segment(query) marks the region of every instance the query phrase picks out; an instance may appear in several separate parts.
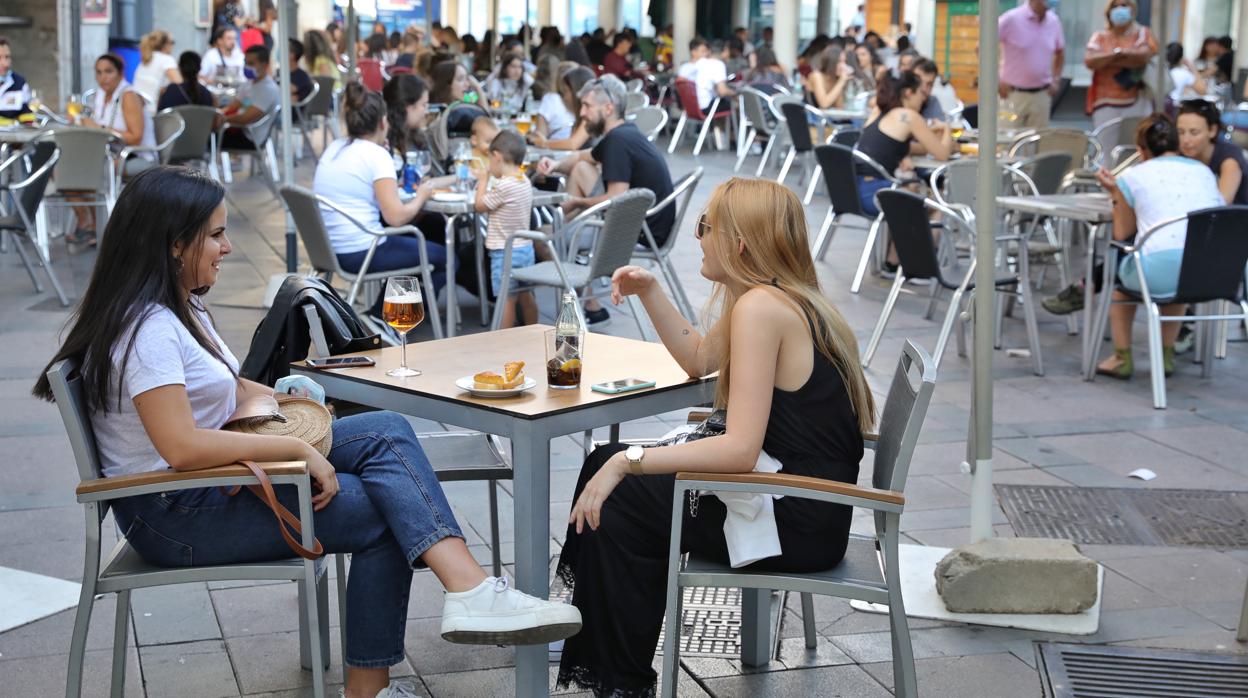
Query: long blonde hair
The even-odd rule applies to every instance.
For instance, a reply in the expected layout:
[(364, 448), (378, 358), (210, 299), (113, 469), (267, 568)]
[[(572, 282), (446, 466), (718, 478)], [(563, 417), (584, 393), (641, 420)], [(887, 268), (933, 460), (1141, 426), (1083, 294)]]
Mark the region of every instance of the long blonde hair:
[(149, 63), (155, 51), (162, 49), (168, 45), (171, 40), (170, 34), (164, 30), (157, 29), (143, 36), (139, 47), (140, 51), (141, 63), (145, 65)]
[[(775, 286), (796, 306), (810, 323), (815, 348), (833, 363), (847, 390), (861, 430), (868, 433), (874, 425), (875, 409), (874, 400), (860, 363), (857, 341), (848, 323), (822, 293), (809, 249), (806, 218), (798, 197), (788, 188), (768, 180), (733, 177), (720, 185), (711, 194), (706, 210), (711, 250), (733, 285), (748, 289), (758, 286)], [(716, 282), (711, 299), (721, 323), (720, 353), (716, 405), (726, 407), (729, 390), (731, 319), (732, 309), (737, 299), (726, 284)]]

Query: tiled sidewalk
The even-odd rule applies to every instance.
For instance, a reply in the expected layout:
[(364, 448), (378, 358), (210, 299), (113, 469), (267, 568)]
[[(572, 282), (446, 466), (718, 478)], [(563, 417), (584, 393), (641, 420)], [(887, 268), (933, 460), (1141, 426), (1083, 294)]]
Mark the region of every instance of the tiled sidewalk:
[[(1168, 383), (1170, 410), (1154, 411), (1145, 375), (1129, 382), (1084, 382), (1077, 377), (1079, 338), (1067, 336), (1061, 319), (1040, 312), (1047, 377), (1032, 376), (1029, 360), (995, 354), (996, 479), (997, 483), (1248, 490), (1248, 362), (1238, 342), (1207, 381), (1186, 357)], [(1246, 653), (1233, 637), (1248, 566), (1248, 551), (1086, 545), (1084, 551), (1107, 567), (1100, 632), (1078, 638), (913, 619), (911, 624), (922, 696), (1037, 696), (1041, 691), (1032, 642), (1054, 640)], [(67, 315), (48, 294), (36, 297), (14, 254), (0, 255), (0, 337), (6, 354), (0, 374), (0, 565), (73, 580), (81, 575), (83, 515), (72, 496), (77, 477), (56, 409), (28, 396), (34, 377), (50, 356)], [(134, 593), (128, 696), (309, 696), (310, 674), (298, 669), (295, 588), (292, 584), (199, 584)], [(796, 597), (785, 612), (779, 655), (768, 667), (746, 669), (737, 660), (685, 658), (681, 696), (890, 695), (892, 677), (886, 619), (855, 611), (842, 601), (816, 598), (819, 650), (804, 649)], [(969, 402), (969, 365), (950, 349), (908, 481), (903, 542), (954, 547), (968, 540), (969, 478), (957, 471), (964, 454)], [(236, 355), (243, 356), (262, 311), (226, 304), (258, 301), (268, 276), (282, 271), (282, 211), (265, 189), (241, 174), (230, 190), (230, 234), (235, 247), (209, 300), (221, 331)], [(431, 574), (416, 574), (408, 615), (407, 660), (393, 669), (432, 697), (511, 695), (513, 652), (508, 648), (451, 646), (437, 636), (441, 589)], [(67, 611), (0, 635), (0, 695), (61, 696), (73, 613)], [(838, 234), (820, 271), (827, 291), (865, 342), (888, 290), (882, 281), (867, 281), (860, 296), (847, 291), (864, 232), (846, 228)], [(939, 326), (922, 318), (923, 301), (903, 296), (870, 376), (876, 391), (884, 390), (903, 337), (931, 346)], [(564, 436), (552, 445), (552, 555), (558, 550), (581, 456), (579, 441)], [(488, 511), (482, 483), (456, 483), (445, 488), (480, 560), (488, 561)], [(114, 602), (106, 597), (98, 602), (88, 648), (86, 695), (106, 694)], [(691, 234), (692, 213), (678, 243), (676, 265), (696, 305), (705, 301), (709, 287), (697, 274), (701, 256)], [(85, 288), (93, 254), (69, 255), (56, 244), (56, 271), (74, 293)], [(716, 183), (731, 175), (732, 157), (712, 152), (696, 161), (708, 169), (693, 204), (695, 214)], [(625, 425), (624, 435), (656, 436), (684, 418), (672, 413)], [(504, 562), (512, 562), (511, 498), (506, 490), (500, 502)], [(1020, 320), (1006, 319), (1006, 346), (1025, 345)], [(607, 332), (634, 335), (632, 320), (617, 314)], [(813, 226), (822, 220), (827, 203), (821, 195), (807, 211)], [(1147, 483), (1125, 477), (1134, 468), (1150, 467), (1159, 477)], [(675, 176), (695, 167), (691, 156), (672, 158)], [(465, 295), (466, 331), (478, 331), (475, 310)], [(341, 683), (341, 665), (335, 642), (331, 683)], [(998, 535), (1013, 535), (1007, 520), (997, 510)], [(306, 161), (297, 174), (306, 184), (312, 169)]]

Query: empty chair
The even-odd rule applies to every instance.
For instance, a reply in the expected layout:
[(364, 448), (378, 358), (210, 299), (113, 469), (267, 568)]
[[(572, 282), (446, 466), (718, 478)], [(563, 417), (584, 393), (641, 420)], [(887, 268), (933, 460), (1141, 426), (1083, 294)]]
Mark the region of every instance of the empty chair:
[(634, 113), (638, 110), (649, 105), (649, 101), (646, 95), (642, 92), (633, 92), (626, 93), (626, 100), (625, 115)]
[(1095, 170), (1103, 163), (1103, 152), (1101, 142), (1087, 133), (1076, 129), (1049, 128), (1027, 132), (1019, 136), (1010, 146), (1008, 153), (1009, 158), (1021, 158), (1053, 152), (1063, 152), (1072, 155), (1073, 168), (1063, 185), (1063, 189), (1095, 185)]
[(773, 103), (783, 118), (785, 128), (788, 135), (789, 148), (777, 179), (780, 184), (784, 184), (788, 173), (795, 160), (800, 158), (804, 176), (812, 177), (814, 165), (811, 161), (813, 157), (814, 142), (811, 136), (807, 114), (815, 110), (800, 102), (796, 97), (786, 96), (774, 99)]
[(335, 103), (336, 99), (334, 78), (325, 76), (311, 76), (317, 88), (312, 99), (302, 108), (301, 119), (304, 128), (311, 128), (313, 123), (319, 123), (322, 136), (322, 150), (332, 139), (337, 130)]
[(633, 259), (651, 260), (655, 261), (671, 290), (679, 311), (692, 323), (696, 323), (696, 314), (670, 260), (670, 256), (693, 194), (703, 174), (703, 168), (699, 167), (675, 183), (672, 193), (656, 204), (645, 213), (647, 219), (655, 215), (668, 206), (675, 206), (675, 216), (669, 236), (661, 246), (656, 244), (648, 224), (643, 225), (645, 244), (638, 244)]
[(184, 129), (164, 154), (166, 164), (180, 164), (197, 161), (206, 163), (210, 174), (216, 179), (220, 179), (218, 164), (215, 120), (219, 113), (214, 107), (200, 105), (184, 105), (161, 111), (173, 111), (180, 115), (185, 125)]
[[(293, 185), (287, 185), (280, 188), (280, 197), (291, 216), (308, 255), (313, 270), (331, 280), (333, 275), (337, 274), (352, 283), (347, 299), (348, 304), (354, 303), (362, 282), (382, 281), (391, 276), (421, 276), (424, 289), (435, 289), (432, 280), (432, 265), (428, 264), (423, 233), (416, 226), (386, 227), (380, 236), (329, 200), (305, 188)], [(332, 209), (365, 232), (376, 237), (357, 273), (347, 272), (341, 267), (333, 250), (321, 212), (321, 206)], [(420, 253), (421, 265), (417, 267), (370, 273), (368, 269), (379, 246), (386, 236), (412, 234), (420, 240)], [(442, 338), (442, 326), (436, 298), (430, 298), (425, 306), (432, 320), (433, 331), (436, 338)]]
[[(42, 202), (53, 168), (59, 159), (59, 151), (53, 142), (47, 140), (33, 143), (26, 149), (13, 154), (0, 165), (0, 181), (8, 180), (6, 184), (0, 184), (0, 194), (8, 194), (10, 213), (0, 216), (0, 234), (13, 240), (14, 246), (38, 293), (42, 293), (43, 289), (24, 246), (24, 241), (30, 241), (35, 250), (36, 262), (44, 268), (61, 305), (66, 308), (69, 304), (66, 294), (51, 267), (50, 253), (36, 241), (35, 214)], [(18, 171), (27, 161), (29, 169), (24, 173)]]
[[(683, 587), (723, 587), (747, 589), (778, 589), (801, 592), (807, 649), (815, 649), (817, 640), (810, 593), (887, 604), (893, 655), (892, 669), (896, 696), (911, 698), (918, 696), (910, 634), (904, 606), (899, 566), (899, 521), (905, 506), (905, 485), (912, 457), (935, 386), (936, 366), (922, 349), (907, 340), (890, 386), (879, 424), (879, 436), (864, 434), (864, 446), (875, 450), (871, 488), (785, 473), (677, 473), (668, 571), (666, 624), (662, 651), (661, 696), (675, 696)], [(696, 490), (738, 492), (804, 498), (856, 507), (874, 512), (873, 525), (868, 533), (851, 533), (844, 556), (838, 565), (826, 571), (807, 573), (757, 571), (749, 567), (735, 569), (691, 554), (682, 565), (680, 549), (685, 493)]]
[[(1131, 297), (1127, 302), (1143, 304), (1147, 315), (1150, 368), (1155, 409), (1166, 409), (1166, 399), (1161, 330), (1162, 322), (1204, 322), (1202, 377), (1209, 377), (1215, 343), (1212, 330), (1223, 321), (1248, 322), (1248, 309), (1243, 306), (1245, 270), (1248, 260), (1248, 206), (1225, 206), (1190, 212), (1185, 216), (1162, 221), (1137, 235), (1132, 243), (1114, 242), (1111, 250), (1120, 249), (1126, 256), (1126, 264), (1135, 265), (1140, 291), (1136, 293), (1118, 286), (1118, 290)], [(1148, 287), (1145, 270), (1149, 255), (1140, 253), (1144, 243), (1159, 230), (1177, 222), (1186, 222), (1186, 235), (1176, 290), (1172, 297), (1157, 297)], [(1107, 287), (1099, 296), (1095, 327), (1089, 337), (1103, 338), (1111, 302), (1112, 296)], [(1161, 315), (1162, 304), (1185, 304), (1205, 307), (1192, 315)], [(1224, 300), (1239, 309), (1238, 313), (1213, 312)], [(1091, 379), (1095, 372), (1095, 353), (1085, 370), (1085, 377)], [(1113, 272), (1117, 270), (1116, 258), (1112, 253), (1105, 262)]]
[(627, 117), (650, 142), (654, 142), (667, 124), (669, 117), (666, 110), (657, 106), (647, 106), (639, 109)]
[[(320, 83), (313, 81), (312, 89), (306, 97), (292, 104), (292, 112), (295, 118), (292, 122), (292, 127), (298, 129), (303, 143), (315, 159), (316, 153), (310, 138), (309, 130), (314, 127), (310, 117), (306, 112), (309, 105), (313, 103), (318, 97), (321, 89)], [(296, 156), (302, 155), (297, 150)]]
[[(813, 255), (816, 260), (823, 260), (837, 227), (845, 224), (843, 217), (848, 216), (869, 219), (871, 229), (877, 228), (882, 222), (882, 215), (871, 216), (863, 210), (855, 164), (857, 159), (851, 146), (828, 144), (815, 147), (815, 158), (826, 186), (831, 205), (821, 225), (813, 246)], [(875, 237), (870, 232), (868, 237)]]
[[(125, 146), (118, 155), (118, 161), (126, 163), (131, 155), (137, 153), (153, 153), (156, 157), (156, 163), (167, 164), (168, 153), (172, 150), (172, 146), (186, 129), (185, 121), (179, 113), (167, 109), (153, 116), (153, 126), (156, 143), (154, 146)], [(118, 183), (114, 186), (116, 191), (120, 191), (122, 182), (128, 177), (151, 166), (147, 160), (140, 160), (142, 168), (129, 173), (126, 168), (117, 168)]]
[(833, 143), (843, 145), (850, 147), (855, 147), (863, 132), (859, 129), (849, 128), (842, 128), (835, 131), (829, 138), (829, 143)]
[(718, 95), (714, 97), (705, 115), (699, 106), (695, 82), (681, 78), (676, 78), (675, 86), (681, 105), (681, 115), (669, 144), (668, 153), (673, 153), (680, 142), (680, 138), (687, 123), (701, 124), (693, 151), (693, 155), (698, 155), (708, 133), (716, 121), (724, 121), (726, 125), (731, 116), (731, 109), (727, 107)]
[[(968, 289), (973, 291), (974, 260), (961, 278), (955, 280), (940, 263), (933, 235), (929, 211), (935, 211), (944, 215), (945, 225), (941, 243), (948, 244), (946, 237), (962, 233), (974, 238), (974, 228), (959, 213), (939, 203), (902, 190), (881, 190), (875, 197), (888, 226), (899, 261), (893, 284), (863, 355), (864, 368), (869, 365), (879, 344), (902, 287), (908, 280), (931, 279), (930, 299), (925, 317), (930, 319), (942, 288), (952, 291), (947, 312), (932, 354), (934, 365), (938, 369), (954, 321), (960, 316), (962, 297)], [(1043, 371), (1033, 297), (1026, 281), (1028, 268), (1026, 254), (1019, 257), (1019, 273), (998, 273), (995, 280), (995, 291), (1021, 295), (1035, 373), (1043, 376)]]
[(739, 171), (750, 150), (760, 137), (766, 139), (767, 143), (763, 150), (755, 176), (761, 176), (775, 148), (778, 132), (775, 126), (780, 123), (772, 111), (770, 96), (752, 87), (740, 87), (739, 94), (743, 122), (747, 128), (733, 172)]
[[(70, 646), (66, 696), (76, 698), (82, 692), (82, 679), (91, 614), (97, 595), (115, 593), (117, 597), (112, 654), (111, 696), (122, 696), (125, 683), (126, 654), (130, 609), (130, 594), (133, 589), (199, 582), (246, 580), (287, 580), (299, 582), (300, 638), (304, 665), (312, 670), (312, 691), (316, 698), (324, 697), (324, 671), (328, 663), (329, 619), (319, 615), (328, 605), (318, 603), (318, 594), (326, 594), (326, 566), (309, 559), (296, 558), (261, 562), (204, 566), (162, 567), (145, 562), (123, 537), (101, 561), (102, 545), (101, 526), (112, 501), (130, 496), (197, 488), (257, 485), (259, 481), (246, 467), (237, 464), (186, 472), (168, 470), (104, 478), (81, 378), (73, 361), (64, 359), (53, 366), (47, 374), (72, 449), (81, 481), (76, 490), (77, 501), (83, 504), (86, 522), (84, 571)], [(259, 464), (274, 485), (295, 485), (300, 505), (295, 514), (302, 526), (302, 544), (310, 548), (314, 540), (310, 477), (305, 463)], [(346, 580), (343, 555), (335, 555), (339, 580)], [(345, 603), (340, 603), (340, 625), (345, 626)]]
[[(499, 297), (494, 310), (492, 328), (497, 330), (501, 326), (502, 313), (510, 294), (510, 280), (514, 278), (522, 287), (551, 287), (577, 295), (577, 289), (586, 288), (595, 280), (611, 277), (615, 270), (630, 263), (643, 230), (647, 213), (654, 205), (654, 193), (647, 189), (632, 189), (621, 195), (587, 208), (558, 234), (563, 238), (563, 259), (573, 260), (580, 245), (579, 237), (589, 227), (597, 228), (589, 254), (588, 265), (563, 263), (553, 237), (537, 231), (517, 231), (507, 237)], [(511, 266), (511, 252), (516, 238), (522, 238), (547, 245), (552, 259), (514, 270)], [(629, 304), (640, 332), (646, 335), (639, 305), (634, 296), (628, 296)]]
[(111, 133), (101, 129), (71, 126), (54, 128), (50, 132), (60, 154), (54, 177), (55, 191), (49, 193), (44, 205), (51, 206), (91, 207), (101, 209), (94, 217), (96, 234), (100, 233), (116, 199), (116, 180), (112, 156), (108, 146), (118, 139)]
[(1091, 132), (1090, 137), (1099, 143), (1103, 154), (1103, 164), (1111, 170), (1121, 163), (1124, 157), (1136, 151), (1135, 138), (1141, 117), (1118, 117), (1105, 122)]

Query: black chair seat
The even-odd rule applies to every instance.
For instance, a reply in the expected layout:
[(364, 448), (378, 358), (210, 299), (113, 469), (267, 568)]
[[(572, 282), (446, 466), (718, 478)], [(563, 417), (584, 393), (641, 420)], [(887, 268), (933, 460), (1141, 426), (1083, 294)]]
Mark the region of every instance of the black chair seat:
[[(1007, 274), (997, 275), (994, 284), (997, 288), (1015, 286), (1019, 283), (1017, 276)], [(959, 286), (959, 282), (952, 281), (942, 276), (939, 281), (944, 288), (952, 290)], [(967, 291), (974, 290), (976, 284), (973, 279), (967, 286)]]
[(15, 214), (9, 214), (11, 215), (0, 216), (0, 230), (15, 230), (24, 231), (25, 227), (19, 215)]

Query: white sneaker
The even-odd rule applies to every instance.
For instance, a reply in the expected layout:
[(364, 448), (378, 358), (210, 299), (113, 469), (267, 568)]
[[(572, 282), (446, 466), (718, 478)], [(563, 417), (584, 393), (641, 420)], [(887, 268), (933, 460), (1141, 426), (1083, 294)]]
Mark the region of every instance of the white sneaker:
[(539, 599), (511, 588), (507, 577), (487, 577), (479, 586), (467, 592), (446, 592), (441, 627), (441, 636), (449, 642), (467, 644), (487, 644), (510, 645), (545, 644), (572, 636), (580, 630), (582, 622), (579, 610), (570, 604)]
[[(401, 681), (392, 681), (388, 686), (377, 693), (375, 698), (422, 698), (422, 694), (416, 691), (416, 689), (409, 683)], [(345, 689), (340, 688), (338, 694), (338, 698), (345, 698)]]

